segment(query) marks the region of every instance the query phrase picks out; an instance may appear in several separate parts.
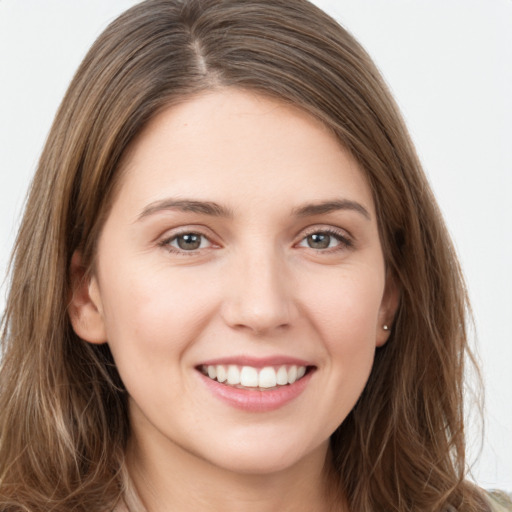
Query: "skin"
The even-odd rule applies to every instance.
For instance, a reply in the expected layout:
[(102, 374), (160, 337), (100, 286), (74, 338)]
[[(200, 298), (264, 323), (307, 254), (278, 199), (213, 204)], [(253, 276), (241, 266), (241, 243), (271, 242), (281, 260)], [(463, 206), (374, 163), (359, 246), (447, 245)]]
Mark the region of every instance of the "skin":
[[(172, 510), (269, 510), (328, 510), (330, 460), (327, 440), (354, 406), (369, 376), (376, 348), (384, 344), (389, 334), (381, 326), (391, 324), (398, 300), (395, 284), (387, 278), (371, 191), (357, 164), (322, 123), (294, 107), (236, 89), (223, 89), (194, 97), (157, 115), (137, 138), (123, 160), (121, 185), (100, 236), (94, 274), (84, 283), (79, 252), (74, 255), (72, 269), (76, 284), (70, 315), (76, 333), (91, 344), (108, 342), (128, 393), (132, 434), (127, 455), (128, 470), (149, 512)], [(242, 411), (216, 398), (206, 386), (197, 367), (204, 361), (234, 356), (258, 357), (283, 356), (305, 359), (315, 369), (301, 395), (273, 412)], [(164, 207), (169, 198), (214, 202), (228, 212), (229, 216)], [(296, 211), (305, 205), (344, 200), (344, 207), (329, 211)], [(192, 250), (179, 248), (184, 233), (200, 233), (200, 247)], [(329, 242), (325, 249), (314, 245), (310, 236), (316, 233)]]

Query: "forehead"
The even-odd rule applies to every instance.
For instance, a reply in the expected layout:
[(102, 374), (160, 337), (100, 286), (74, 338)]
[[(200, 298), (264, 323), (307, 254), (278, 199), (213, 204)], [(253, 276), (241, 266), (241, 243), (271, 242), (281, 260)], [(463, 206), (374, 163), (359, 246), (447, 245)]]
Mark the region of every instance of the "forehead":
[(131, 145), (123, 160), (120, 193), (131, 202), (159, 200), (165, 194), (226, 202), (235, 208), (255, 203), (277, 204), (287, 202), (314, 202), (330, 196), (354, 196), (373, 213), (373, 200), (365, 176), (349, 152), (345, 150), (336, 137), (322, 122), (298, 108), (280, 101), (249, 92), (226, 88), (202, 94), (162, 111), (148, 124)]

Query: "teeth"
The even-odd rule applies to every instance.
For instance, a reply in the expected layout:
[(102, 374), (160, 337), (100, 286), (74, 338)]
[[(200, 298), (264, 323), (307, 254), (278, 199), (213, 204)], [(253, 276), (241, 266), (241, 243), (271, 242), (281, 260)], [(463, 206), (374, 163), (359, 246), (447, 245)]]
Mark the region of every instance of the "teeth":
[(237, 366), (233, 365), (229, 365), (228, 367), (227, 376), (227, 383), (230, 385), (235, 385), (240, 383), (240, 372)]
[[(216, 372), (218, 382), (224, 383), (227, 379), (227, 375), (225, 367), (221, 365), (216, 366), (218, 367), (213, 367), (215, 372)], [(210, 372), (210, 366), (208, 366), (208, 375)]]
[(262, 368), (258, 368), (247, 366), (240, 367), (236, 365), (209, 365), (202, 368), (203, 373), (213, 380), (232, 386), (267, 389), (294, 383), (306, 375), (306, 367), (293, 365), (287, 366), (283, 365), (278, 367), (274, 367), (270, 366)]
[(245, 387), (258, 387), (258, 371), (252, 367), (244, 366), (241, 371), (240, 378), (240, 384)]
[(281, 366), (278, 371), (276, 377), (276, 383), (279, 385), (286, 385), (288, 382), (288, 375), (287, 370), (285, 366)]
[(277, 376), (275, 370), (271, 367), (265, 367), (259, 372), (258, 386), (262, 388), (268, 388), (275, 387), (277, 383)]

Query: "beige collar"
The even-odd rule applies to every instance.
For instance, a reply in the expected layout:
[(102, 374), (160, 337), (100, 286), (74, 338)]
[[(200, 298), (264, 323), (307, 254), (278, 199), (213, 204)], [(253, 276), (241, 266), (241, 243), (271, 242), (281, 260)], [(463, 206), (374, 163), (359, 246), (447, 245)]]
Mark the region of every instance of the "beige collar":
[(131, 479), (127, 469), (124, 465), (122, 471), (123, 493), (123, 498), (121, 502), (117, 505), (113, 512), (147, 512), (138, 495)]

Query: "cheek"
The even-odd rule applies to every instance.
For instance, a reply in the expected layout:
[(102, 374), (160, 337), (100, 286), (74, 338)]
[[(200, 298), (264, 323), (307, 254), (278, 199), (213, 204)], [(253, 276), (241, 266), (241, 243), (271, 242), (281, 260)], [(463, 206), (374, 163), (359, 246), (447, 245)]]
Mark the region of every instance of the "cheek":
[(324, 386), (334, 393), (327, 398), (340, 406), (333, 409), (333, 414), (341, 414), (339, 420), (343, 419), (356, 402), (366, 383), (373, 364), (377, 339), (379, 314), (384, 286), (383, 274), (367, 266), (358, 269), (351, 268), (326, 282), (322, 293), (309, 293), (309, 317), (314, 324), (314, 328), (320, 335), (326, 357), (330, 386)]
[(376, 264), (373, 268), (369, 266), (351, 267), (335, 273), (322, 280), (320, 275), (307, 283), (303, 281), (301, 288), (304, 317), (308, 318), (316, 337), (322, 345), (323, 357), (321, 361), (321, 370), (318, 374), (322, 395), (316, 399), (317, 408), (324, 414), (323, 433), (329, 435), (342, 423), (353, 408), (361, 394), (369, 377), (374, 360), (379, 313), (384, 285), (383, 273), (377, 271), (380, 267)]
[(335, 350), (345, 347), (347, 350), (356, 349), (365, 341), (370, 344), (374, 345), (378, 322), (379, 314), (384, 287), (384, 277), (372, 267), (363, 267), (359, 269), (346, 269), (325, 279), (323, 286), (312, 286), (314, 283), (305, 283), (303, 289), (309, 292), (304, 293), (302, 302), (309, 311), (309, 315), (318, 331), (322, 333), (325, 341)]
[(169, 408), (169, 403), (179, 403), (187, 392), (187, 352), (200, 336), (214, 309), (210, 294), (205, 284), (202, 295), (198, 293), (197, 282), (169, 275), (169, 271), (152, 272), (148, 270), (130, 274), (130, 279), (117, 279), (109, 282), (113, 285), (109, 289), (105, 312), (108, 342), (122, 380), (131, 398), (148, 413), (157, 416)]
[[(142, 360), (149, 366), (159, 367), (164, 362), (175, 364), (184, 350), (197, 339), (204, 326), (215, 312), (216, 304), (209, 281), (178, 272), (171, 273), (168, 268), (149, 268), (135, 264), (127, 265), (131, 270), (124, 272), (118, 267), (109, 280), (109, 286), (102, 294), (104, 298), (104, 312), (108, 341), (117, 363), (120, 367), (129, 363), (142, 366)], [(169, 352), (173, 357), (169, 359)], [(123, 275), (130, 276), (124, 279)]]

